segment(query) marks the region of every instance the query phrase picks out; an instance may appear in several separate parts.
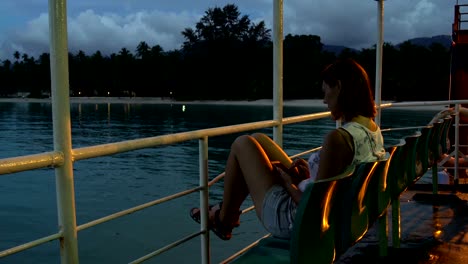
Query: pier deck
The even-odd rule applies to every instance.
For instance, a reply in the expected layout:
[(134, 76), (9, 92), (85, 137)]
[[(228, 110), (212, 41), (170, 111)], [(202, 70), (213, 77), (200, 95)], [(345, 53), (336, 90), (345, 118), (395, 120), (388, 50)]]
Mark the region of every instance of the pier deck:
[[(457, 264), (468, 263), (468, 184), (463, 184), (465, 179), (461, 179), (457, 190), (453, 190), (453, 185), (440, 185), (439, 193), (435, 200), (432, 194), (432, 186), (428, 175), (402, 194), (400, 198), (401, 206), (401, 248), (394, 248), (391, 244), (391, 224), (389, 224), (389, 251), (387, 257), (378, 257), (378, 248), (377, 225), (372, 226), (366, 236), (338, 259), (336, 263), (344, 264), (355, 263), (411, 263), (424, 264), (428, 263), (447, 264)], [(389, 223), (391, 223), (391, 209), (389, 209)]]

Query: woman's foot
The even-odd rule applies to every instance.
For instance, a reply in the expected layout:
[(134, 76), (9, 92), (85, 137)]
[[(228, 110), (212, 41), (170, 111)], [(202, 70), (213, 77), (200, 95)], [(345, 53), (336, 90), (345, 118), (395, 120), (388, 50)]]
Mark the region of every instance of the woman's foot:
[[(238, 216), (237, 221), (236, 221), (230, 225), (226, 225), (221, 222), (220, 218), (220, 214), (222, 202), (217, 204), (209, 206), (209, 216), (208, 225), (209, 229), (213, 231), (217, 236), (223, 240), (227, 240), (231, 239), (232, 235), (232, 228), (240, 226), (240, 220)], [(190, 211), (190, 215), (195, 222), (200, 223), (201, 221), (200, 208), (192, 208)], [(240, 216), (241, 212), (239, 210), (239, 216)]]

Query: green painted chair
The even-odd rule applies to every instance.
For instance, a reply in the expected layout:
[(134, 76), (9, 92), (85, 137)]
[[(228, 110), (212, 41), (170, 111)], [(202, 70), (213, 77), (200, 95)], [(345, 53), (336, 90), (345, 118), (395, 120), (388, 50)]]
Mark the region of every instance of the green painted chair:
[(416, 170), (417, 156), (417, 149), (421, 139), (422, 134), (419, 130), (412, 135), (404, 137), (405, 143), (402, 149), (403, 149), (402, 156), (401, 165), (403, 165), (404, 170), (402, 176), (398, 179), (398, 183), (399, 189), (396, 190), (400, 193), (398, 195), (405, 191), (408, 187), (414, 183), (417, 177), (416, 175), (417, 169)]
[(406, 136), (404, 139), (405, 143), (402, 147), (397, 150), (401, 153), (398, 153), (397, 158), (394, 158), (391, 162), (389, 173), (390, 194), (393, 200), (399, 198), (401, 193), (404, 192), (413, 181), (416, 177), (416, 148), (422, 132), (417, 132), (410, 136)]
[(388, 159), (384, 162), (379, 162), (378, 166), (374, 170), (369, 186), (368, 196), (372, 198), (368, 200), (369, 211), (369, 222), (374, 223), (384, 212), (391, 202), (390, 195), (390, 191), (388, 187), (387, 181), (388, 171), (389, 165), (396, 151), (397, 147), (393, 145), (393, 147), (386, 148), (387, 153), (390, 153)]
[(443, 119), (443, 126), (442, 131), (440, 137), (440, 141), (441, 149), (442, 153), (449, 153), (451, 148), (447, 142), (449, 135), (450, 129), (452, 124), (452, 120), (453, 120), (452, 116), (448, 116)]
[(431, 167), (432, 175), (433, 189), (433, 193), (436, 194), (438, 193), (438, 165), (437, 163), (438, 159), (442, 152), (441, 153), (440, 140), (441, 136), (444, 126), (444, 120), (441, 119), (436, 122), (433, 123), (433, 129), (429, 142), (429, 166)]
[(441, 153), (440, 142), (441, 135), (444, 128), (444, 120), (440, 119), (439, 120), (435, 122), (432, 124), (433, 128), (433, 131), (430, 138), (429, 143), (429, 161), (431, 166), (435, 164), (437, 164), (437, 160)]
[[(379, 255), (383, 257), (388, 255), (388, 209), (391, 204), (391, 196), (392, 176), (401, 171), (396, 166), (400, 161), (400, 156), (406, 141), (402, 140), (398, 144), (386, 148), (387, 153), (389, 154), (386, 162), (380, 162), (376, 168), (373, 174), (369, 188), (369, 196), (372, 197), (369, 201), (369, 207), (370, 211), (369, 216), (369, 222), (372, 224), (378, 223)], [(389, 171), (393, 168), (393, 172)]]
[(255, 246), (242, 255), (235, 259), (232, 263), (310, 263), (312, 259), (316, 264), (327, 263), (332, 263), (336, 255), (335, 248), (336, 226), (337, 212), (336, 203), (339, 191), (350, 186), (353, 173), (352, 169), (336, 177), (321, 181), (316, 181), (308, 186), (302, 196), (301, 201), (297, 209), (291, 240), (284, 240), (272, 237), (263, 239)]
[(431, 166), (429, 156), (430, 141), (434, 130), (434, 125), (429, 125), (420, 129), (421, 135), (418, 141), (416, 148), (416, 178), (413, 180), (416, 181), (426, 173)]
[(338, 204), (340, 191), (350, 187), (353, 173), (349, 172), (346, 176), (336, 180), (316, 182), (312, 185), (322, 185), (318, 192), (312, 192), (305, 197), (304, 204), (298, 208), (295, 220), (294, 225), (290, 248), (290, 262), (293, 263), (324, 263), (333, 263), (336, 256), (336, 242), (337, 233), (336, 228), (339, 210)]
[(336, 229), (341, 237), (336, 240), (336, 250), (338, 255), (342, 254), (350, 247), (359, 241), (365, 234), (372, 223), (370, 221), (371, 201), (374, 200), (373, 193), (370, 189), (372, 179), (376, 171), (380, 171), (381, 166), (387, 161), (375, 162), (363, 163), (357, 166), (352, 178), (351, 185), (345, 189), (340, 190), (339, 197), (340, 209), (337, 215), (339, 222)]
[[(304, 193), (297, 211), (291, 241), (274, 238), (262, 239), (258, 244), (236, 259), (233, 263), (311, 263), (331, 263), (365, 235), (371, 223), (369, 213), (372, 201), (376, 201), (376, 193), (370, 191), (371, 181), (376, 174), (385, 181), (389, 160), (359, 164), (354, 171), (349, 171), (337, 177), (323, 181), (318, 181), (310, 185)], [(389, 206), (388, 200), (385, 206)]]
[(401, 193), (405, 191), (410, 184), (412, 184), (416, 174), (416, 149), (419, 138), (422, 134), (419, 132), (415, 134), (404, 138), (404, 145), (398, 146), (394, 152), (388, 171), (387, 180), (391, 200), (392, 210), (392, 243), (394, 247), (399, 248), (400, 246), (400, 200), (399, 200)]

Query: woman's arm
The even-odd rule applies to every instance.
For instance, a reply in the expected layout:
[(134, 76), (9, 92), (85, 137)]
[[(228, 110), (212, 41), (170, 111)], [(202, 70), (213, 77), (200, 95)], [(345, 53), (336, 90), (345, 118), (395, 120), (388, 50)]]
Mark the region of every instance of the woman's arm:
[(343, 133), (335, 129), (328, 134), (325, 139), (322, 149), (320, 153), (320, 161), (318, 169), (318, 174), (316, 179), (319, 180), (328, 178), (336, 176), (343, 172), (352, 162), (354, 157), (354, 152), (351, 146), (353, 146), (353, 141), (351, 136), (347, 133)]
[[(351, 164), (354, 156), (354, 152), (352, 148), (352, 137), (347, 133), (342, 133), (336, 129), (332, 131), (326, 136), (320, 155), (320, 160), (317, 178), (317, 180), (329, 178), (339, 175)], [(294, 201), (298, 204), (302, 196), (302, 191), (299, 190), (296, 182), (294, 182), (293, 175), (288, 174), (288, 171), (282, 166), (273, 166), (276, 168), (285, 188)]]
[(283, 185), (295, 203), (298, 204), (301, 199), (302, 195), (302, 191), (300, 191), (293, 179), (294, 176), (290, 175), (284, 170), (282, 166), (274, 166), (277, 170), (279, 175), (283, 182)]

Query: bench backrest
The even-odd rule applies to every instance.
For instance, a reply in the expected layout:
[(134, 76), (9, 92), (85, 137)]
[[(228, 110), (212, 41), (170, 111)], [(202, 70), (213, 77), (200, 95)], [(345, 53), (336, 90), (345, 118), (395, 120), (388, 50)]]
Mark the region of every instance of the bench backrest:
[(429, 160), (430, 164), (429, 164), (432, 168), (432, 166), (437, 164), (437, 160), (439, 157), (442, 151), (441, 152), (440, 140), (444, 126), (443, 120), (439, 119), (431, 125), (433, 125), (433, 127), (431, 135), (429, 142)]
[(421, 128), (420, 133), (421, 131), (421, 135), (418, 141), (416, 149), (416, 180), (423, 176), (427, 171), (429, 167), (431, 167), (429, 156), (430, 141), (434, 130), (434, 126), (432, 125), (428, 125), (428, 126)]
[(391, 186), (390, 191), (392, 198), (399, 197), (402, 192), (406, 190), (416, 177), (416, 149), (417, 143), (421, 134), (422, 133), (418, 133), (404, 138), (405, 144), (401, 147), (396, 150), (399, 153), (395, 153), (397, 157), (395, 157), (391, 160), (388, 175), (388, 181)]
[(309, 263), (313, 259), (315, 263), (332, 263), (335, 258), (335, 218), (336, 211), (334, 208), (336, 204), (337, 190), (340, 186), (349, 184), (351, 177), (351, 172), (341, 177), (329, 180), (317, 181), (310, 184), (303, 193), (301, 200), (296, 213), (290, 246), (290, 253), (291, 263)]
[(335, 257), (343, 253), (362, 238), (369, 228), (369, 202), (378, 198), (369, 196), (369, 186), (374, 173), (378, 172), (381, 177), (385, 177), (386, 169), (387, 160), (375, 162), (362, 163), (354, 169), (334, 178), (310, 184), (303, 194), (297, 210), (294, 225), (290, 246), (291, 263), (310, 263), (310, 259), (317, 263), (333, 263)]
[(452, 116), (448, 116), (443, 119), (443, 126), (442, 131), (440, 136), (440, 140), (441, 152), (444, 153), (449, 153), (451, 148), (449, 144), (448, 143), (449, 134), (453, 119)]
[(339, 206), (335, 208), (339, 211), (336, 214), (338, 224), (336, 229), (338, 231), (335, 244), (337, 255), (341, 255), (350, 247), (359, 241), (366, 233), (372, 224), (371, 217), (372, 203), (377, 200), (377, 193), (374, 192), (372, 182), (375, 177), (385, 177), (386, 171), (384, 168), (387, 163), (387, 160), (363, 163), (357, 166), (352, 176), (349, 184), (341, 184), (338, 195)]
[(391, 179), (389, 179), (390, 174), (389, 172), (391, 169), (390, 164), (397, 165), (393, 160), (398, 160), (401, 153), (401, 149), (405, 146), (405, 141), (401, 140), (398, 144), (386, 148), (386, 152), (389, 154), (386, 162), (381, 162), (376, 167), (372, 177), (368, 192), (370, 197), (368, 205), (369, 205), (369, 222), (371, 225), (380, 217), (386, 213), (387, 209), (390, 205), (391, 201), (391, 197), (390, 193), (391, 189)]

